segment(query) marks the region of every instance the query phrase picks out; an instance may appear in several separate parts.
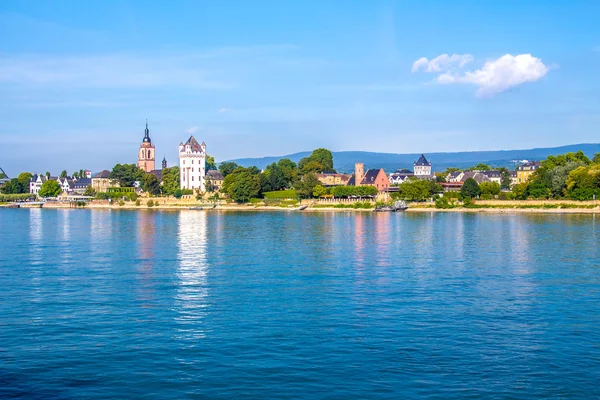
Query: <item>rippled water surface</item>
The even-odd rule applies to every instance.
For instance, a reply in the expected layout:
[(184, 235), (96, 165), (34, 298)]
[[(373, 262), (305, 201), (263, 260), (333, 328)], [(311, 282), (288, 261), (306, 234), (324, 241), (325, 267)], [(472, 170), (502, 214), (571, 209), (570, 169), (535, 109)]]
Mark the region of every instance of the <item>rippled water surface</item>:
[(77, 210), (0, 210), (0, 215), (0, 398), (79, 399), (85, 398), (220, 399), (279, 398), (332, 399), (373, 398), (600, 398), (600, 226), (592, 215), (363, 214), (246, 213)]

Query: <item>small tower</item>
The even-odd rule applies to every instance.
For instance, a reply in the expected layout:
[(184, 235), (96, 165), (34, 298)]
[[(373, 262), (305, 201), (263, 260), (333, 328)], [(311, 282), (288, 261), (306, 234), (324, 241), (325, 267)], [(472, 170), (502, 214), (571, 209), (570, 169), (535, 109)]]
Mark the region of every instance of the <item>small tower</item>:
[(167, 162), (166, 157), (163, 157), (162, 164), (162, 169), (166, 169), (167, 167)]
[(356, 163), (355, 166), (355, 186), (361, 186), (361, 184), (365, 176), (364, 171), (364, 164), (362, 163)]
[(138, 166), (147, 173), (155, 169), (155, 147), (152, 143), (149, 134), (148, 123), (146, 119), (145, 135), (139, 149), (138, 156)]

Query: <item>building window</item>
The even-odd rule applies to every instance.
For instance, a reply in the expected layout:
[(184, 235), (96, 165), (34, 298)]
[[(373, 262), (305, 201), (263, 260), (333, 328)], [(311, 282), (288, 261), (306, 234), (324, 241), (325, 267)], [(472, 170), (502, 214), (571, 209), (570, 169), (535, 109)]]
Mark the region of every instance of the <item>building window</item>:
[(194, 177), (192, 174), (191, 181), (194, 181)]
[(191, 171), (194, 172), (194, 168), (192, 166)]
[(194, 160), (192, 158), (191, 163), (194, 164)]
[(185, 164), (185, 160), (183, 160), (182, 163)]

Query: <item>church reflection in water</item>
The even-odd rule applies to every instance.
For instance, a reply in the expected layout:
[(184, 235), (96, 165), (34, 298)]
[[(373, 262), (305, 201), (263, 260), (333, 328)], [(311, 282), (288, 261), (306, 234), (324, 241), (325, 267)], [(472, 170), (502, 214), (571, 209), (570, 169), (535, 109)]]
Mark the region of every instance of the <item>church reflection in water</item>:
[(178, 332), (177, 339), (191, 341), (205, 337), (205, 331), (203, 325), (203, 319), (207, 312), (208, 285), (207, 278), (208, 271), (207, 254), (207, 218), (206, 213), (193, 211), (181, 211), (179, 215), (178, 228), (178, 266), (177, 275), (178, 283), (175, 303), (176, 321), (178, 325)]

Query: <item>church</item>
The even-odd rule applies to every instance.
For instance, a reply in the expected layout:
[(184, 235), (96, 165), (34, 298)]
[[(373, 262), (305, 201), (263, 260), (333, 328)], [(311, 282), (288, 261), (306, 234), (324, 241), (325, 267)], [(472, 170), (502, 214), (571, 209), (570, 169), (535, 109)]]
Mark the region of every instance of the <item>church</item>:
[(138, 153), (138, 167), (144, 171), (144, 172), (154, 174), (160, 181), (162, 178), (162, 170), (163, 169), (167, 168), (167, 162), (164, 157), (162, 161), (162, 169), (159, 169), (155, 169), (155, 147), (152, 143), (149, 133), (148, 123), (146, 119), (146, 125), (144, 133), (144, 137), (140, 146)]

